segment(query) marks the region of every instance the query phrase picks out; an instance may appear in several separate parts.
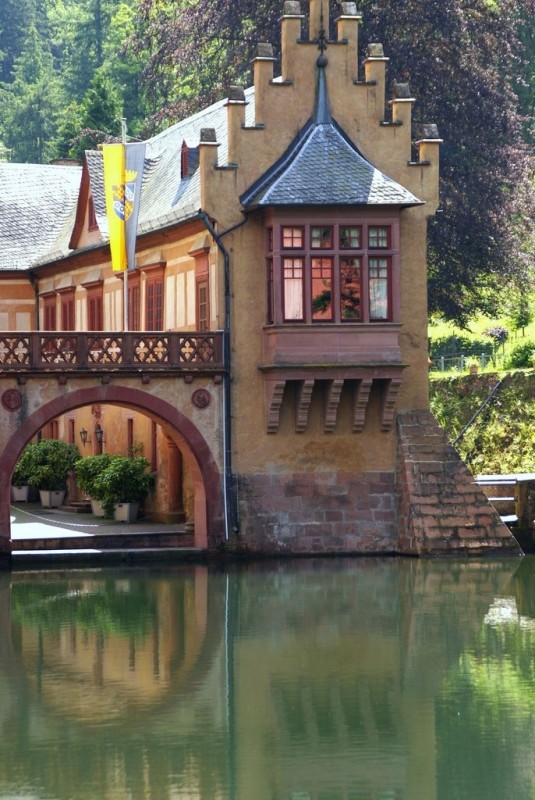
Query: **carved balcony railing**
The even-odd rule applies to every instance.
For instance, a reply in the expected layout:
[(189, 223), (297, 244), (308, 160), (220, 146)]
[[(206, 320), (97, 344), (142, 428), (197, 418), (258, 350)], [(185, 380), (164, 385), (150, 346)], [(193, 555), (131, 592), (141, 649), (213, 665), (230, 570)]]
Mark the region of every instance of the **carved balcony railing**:
[(223, 367), (223, 334), (219, 332), (188, 333), (178, 332), (33, 332), (29, 333), (0, 333), (0, 372), (176, 372), (221, 371)]

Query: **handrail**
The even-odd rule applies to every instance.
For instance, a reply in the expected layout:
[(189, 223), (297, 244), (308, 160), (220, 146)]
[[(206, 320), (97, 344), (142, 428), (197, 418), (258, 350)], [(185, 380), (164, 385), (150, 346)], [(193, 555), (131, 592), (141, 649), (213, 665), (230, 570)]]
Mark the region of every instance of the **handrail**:
[(175, 370), (224, 369), (222, 332), (103, 332), (57, 332), (0, 333), (0, 372), (64, 371), (113, 371), (144, 370), (156, 371)]
[(484, 410), (494, 397), (501, 386), (505, 379), (506, 378), (502, 378), (494, 387), (484, 402), (480, 407), (474, 414), (453, 442), (454, 446), (463, 438), (467, 431), (472, 425), (483, 410)]

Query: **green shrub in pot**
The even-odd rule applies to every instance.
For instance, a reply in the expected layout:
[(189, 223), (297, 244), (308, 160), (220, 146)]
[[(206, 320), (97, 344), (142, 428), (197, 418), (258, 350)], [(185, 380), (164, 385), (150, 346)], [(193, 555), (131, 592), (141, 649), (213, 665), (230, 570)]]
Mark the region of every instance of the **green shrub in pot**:
[(96, 492), (96, 499), (100, 500), (108, 516), (113, 516), (115, 505), (121, 503), (142, 503), (154, 484), (154, 477), (150, 471), (150, 464), (144, 456), (130, 457), (115, 455), (110, 458), (109, 464), (96, 477), (94, 481), (94, 488)]
[(43, 439), (36, 443), (28, 444), (22, 453), (16, 468), (16, 474), (25, 476), (28, 484), (36, 489), (53, 491), (58, 490), (66, 490), (69, 475), (80, 455), (76, 445), (67, 443), (61, 440), (51, 439)]

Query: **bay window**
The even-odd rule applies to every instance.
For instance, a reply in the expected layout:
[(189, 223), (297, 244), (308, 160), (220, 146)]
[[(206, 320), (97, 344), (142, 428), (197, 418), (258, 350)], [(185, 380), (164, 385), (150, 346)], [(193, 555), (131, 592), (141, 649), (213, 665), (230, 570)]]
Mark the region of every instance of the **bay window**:
[(341, 221), (321, 220), (301, 221), (305, 213), (297, 212), (296, 219), (270, 219), (266, 240), (267, 294), (267, 324), (290, 323), (346, 323), (391, 322), (397, 319), (397, 291), (393, 287), (398, 285), (397, 270), (399, 247), (399, 223), (396, 217), (382, 215), (375, 219), (356, 216), (354, 220), (347, 218)]

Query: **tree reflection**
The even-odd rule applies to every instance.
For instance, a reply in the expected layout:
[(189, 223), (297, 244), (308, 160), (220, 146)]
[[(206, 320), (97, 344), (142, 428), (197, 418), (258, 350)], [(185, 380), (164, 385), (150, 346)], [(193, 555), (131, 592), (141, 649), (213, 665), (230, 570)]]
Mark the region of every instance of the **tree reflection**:
[[(526, 563), (518, 572), (508, 588), (515, 588), (516, 594), (497, 597), (490, 608), (471, 648), (464, 651), (455, 667), (449, 673), (437, 701), (438, 763), (439, 800), (456, 798), (483, 797), (505, 800), (529, 800), (535, 796), (535, 757), (532, 746), (535, 728), (535, 618), (520, 613), (519, 609), (533, 593), (533, 564)], [(450, 768), (455, 763), (455, 774)]]

